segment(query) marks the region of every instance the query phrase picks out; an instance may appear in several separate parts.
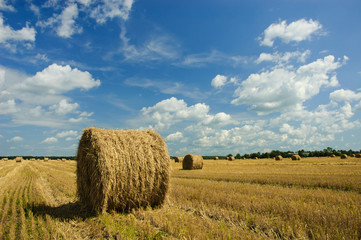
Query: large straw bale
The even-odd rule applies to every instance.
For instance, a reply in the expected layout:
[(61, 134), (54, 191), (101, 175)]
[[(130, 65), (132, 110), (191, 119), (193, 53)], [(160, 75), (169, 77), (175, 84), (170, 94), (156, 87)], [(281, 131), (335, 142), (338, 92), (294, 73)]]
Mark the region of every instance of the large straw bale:
[(361, 158), (361, 153), (357, 153), (356, 156), (356, 158)]
[(15, 160), (17, 162), (22, 162), (23, 160), (23, 158), (21, 157), (16, 157)]
[(216, 156), (215, 155), (214, 160), (219, 160), (219, 158), (220, 157)]
[(150, 206), (155, 207), (163, 204), (169, 183), (170, 161), (166, 144), (162, 137), (153, 130), (142, 131), (132, 130), (109, 130), (90, 127), (85, 129), (80, 140), (76, 157), (77, 161), (77, 189), (80, 200), (90, 209), (98, 213), (103, 213), (108, 210), (128, 211), (134, 208), (138, 208)]
[(184, 157), (183, 162), (183, 169), (185, 170), (202, 169), (203, 167), (203, 157), (199, 155), (189, 154), (188, 154)]
[(235, 157), (231, 156), (230, 156), (228, 160), (230, 161), (234, 161), (235, 159)]
[(279, 155), (275, 157), (275, 161), (276, 159), (278, 161), (283, 159), (284, 158), (280, 155)]
[(297, 154), (293, 155), (292, 155), (291, 159), (294, 160), (301, 160), (301, 157)]
[(42, 160), (47, 161), (50, 159), (46, 157)]
[(346, 154), (342, 154), (341, 157), (341, 159), (347, 159), (348, 157)]
[(179, 162), (182, 163), (184, 158), (185, 157), (174, 157), (175, 162)]
[(8, 161), (8, 158), (2, 158), (3, 161)]

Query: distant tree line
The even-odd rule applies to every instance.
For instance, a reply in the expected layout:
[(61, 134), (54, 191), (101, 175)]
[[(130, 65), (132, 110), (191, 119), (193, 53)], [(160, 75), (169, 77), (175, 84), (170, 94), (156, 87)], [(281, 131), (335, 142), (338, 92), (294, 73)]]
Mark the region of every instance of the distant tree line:
[[(328, 157), (333, 155), (337, 156), (341, 156), (343, 154), (351, 155), (352, 154), (360, 153), (361, 151), (347, 150), (336, 150), (330, 147), (327, 147), (327, 148), (320, 151), (318, 150), (310, 151), (306, 151), (302, 149), (296, 152), (290, 151), (286, 151), (272, 150), (271, 152), (267, 152), (261, 153), (259, 152), (241, 155), (242, 154), (238, 153), (234, 156), (236, 158), (234, 159), (244, 159), (242, 158), (250, 159), (260, 158), (258, 159), (266, 158), (273, 158), (280, 155), (285, 158), (290, 157), (295, 154), (297, 154), (304, 158), (305, 157)], [(229, 154), (225, 156), (217, 156), (221, 159), (223, 159), (230, 156), (233, 156), (232, 154)], [(203, 156), (204, 159), (214, 159), (215, 156)]]
[[(49, 159), (50, 160), (64, 159), (69, 160), (75, 160), (75, 156), (20, 156), (23, 157), (23, 159), (29, 159), (33, 158), (43, 160), (45, 157)], [(8, 158), (10, 160), (14, 159), (19, 156), (0, 156), (0, 159), (4, 158)]]
[[(271, 152), (267, 152), (261, 153), (259, 152), (241, 155), (242, 154), (238, 153), (234, 156), (237, 159), (241, 159), (245, 158), (247, 159), (251, 159), (260, 158), (258, 159), (267, 158), (273, 158), (280, 155), (285, 158), (289, 157), (295, 154), (297, 154), (304, 158), (305, 157), (325, 157), (333, 155), (337, 156), (341, 156), (343, 154), (351, 155), (352, 154), (360, 153), (361, 151), (347, 150), (336, 150), (330, 147), (328, 147), (320, 151), (316, 150), (312, 151), (306, 151), (302, 149), (296, 152), (290, 151), (286, 151), (272, 150)], [(75, 160), (75, 156), (22, 156), (25, 159), (29, 159), (33, 158), (38, 159), (43, 159), (46, 157), (50, 160), (64, 159), (71, 160)], [(218, 155), (213, 155), (203, 156), (204, 159), (213, 159), (217, 156), (220, 159), (224, 159), (227, 157), (233, 156), (232, 154), (229, 154), (225, 156)], [(0, 160), (2, 158), (14, 159), (19, 156), (0, 156)]]

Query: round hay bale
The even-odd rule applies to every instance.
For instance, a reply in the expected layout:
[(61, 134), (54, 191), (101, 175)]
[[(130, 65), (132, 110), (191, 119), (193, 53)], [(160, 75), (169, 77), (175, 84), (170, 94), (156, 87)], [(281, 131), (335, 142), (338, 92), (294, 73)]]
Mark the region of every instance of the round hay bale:
[(203, 157), (199, 155), (188, 154), (184, 157), (183, 162), (183, 170), (189, 170), (198, 169), (202, 169), (203, 167)]
[(279, 155), (275, 157), (275, 161), (276, 159), (278, 161), (283, 159), (284, 158), (280, 155)]
[(301, 160), (301, 157), (297, 154), (293, 155), (292, 155), (291, 159), (294, 160)]
[(119, 130), (101, 129), (90, 127), (85, 129), (80, 140), (77, 152), (77, 192), (81, 202), (85, 204), (88, 208), (98, 213), (103, 213), (108, 210), (129, 211), (135, 208), (141, 208), (149, 206), (154, 207), (162, 205), (169, 185), (170, 159), (165, 141), (159, 134), (152, 130), (143, 131), (133, 130)]
[(354, 154), (349, 155), (352, 157), (356, 157), (356, 155)]
[(65, 162), (67, 160), (64, 158), (62, 158), (61, 161)]
[(21, 157), (16, 157), (15, 160), (17, 162), (22, 162), (23, 158)]
[(49, 160), (46, 156), (43, 160), (47, 162)]
[(214, 160), (219, 160), (219, 158), (220, 157), (216, 156), (215, 155)]
[(341, 159), (347, 159), (348, 157), (346, 154), (342, 154), (341, 157)]
[(356, 158), (361, 158), (361, 153), (357, 153), (356, 156)]
[(227, 155), (226, 160), (229, 160), (231, 158), (229, 157)]
[(179, 162), (182, 163), (184, 158), (185, 157), (174, 157), (175, 162)]
[(335, 154), (331, 154), (333, 155), (331, 155), (329, 156), (333, 158), (336, 157)]
[(230, 161), (234, 161), (235, 159), (235, 157), (231, 156), (230, 156), (228, 160)]

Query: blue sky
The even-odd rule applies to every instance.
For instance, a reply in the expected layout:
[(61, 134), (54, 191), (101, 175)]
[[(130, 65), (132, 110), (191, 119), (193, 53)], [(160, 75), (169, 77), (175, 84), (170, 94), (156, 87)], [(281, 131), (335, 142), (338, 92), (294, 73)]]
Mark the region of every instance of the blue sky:
[(259, 152), (275, 150), (321, 150), (327, 148), (361, 150), (361, 46), (361, 2), (357, 0), (332, 1), (284, 0), (226, 1), (202, 0), (196, 1), (134, 0), (49, 0), (45, 1), (25, 0), (0, 0), (0, 155), (75, 155), (81, 130), (89, 126), (118, 129), (144, 129), (153, 128), (165, 138), (171, 155), (197, 154), (214, 155)]

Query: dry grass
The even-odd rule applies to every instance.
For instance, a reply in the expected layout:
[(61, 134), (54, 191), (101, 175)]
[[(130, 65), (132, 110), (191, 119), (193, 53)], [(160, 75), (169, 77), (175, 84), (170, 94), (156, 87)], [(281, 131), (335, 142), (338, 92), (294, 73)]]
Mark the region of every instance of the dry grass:
[(51, 161), (45, 164), (41, 161), (23, 161), (20, 165), (13, 161), (0, 161), (0, 239), (361, 239), (361, 161), (356, 158), (341, 159), (337, 158), (304, 158), (300, 161), (293, 161), (288, 158), (278, 162), (273, 159), (234, 161), (214, 160), (205, 160), (202, 171), (183, 171), (181, 163), (173, 163), (168, 197), (163, 207), (158, 209), (151, 208), (134, 210), (127, 214), (114, 212), (106, 213), (96, 216), (91, 214), (76, 200), (76, 161)]

